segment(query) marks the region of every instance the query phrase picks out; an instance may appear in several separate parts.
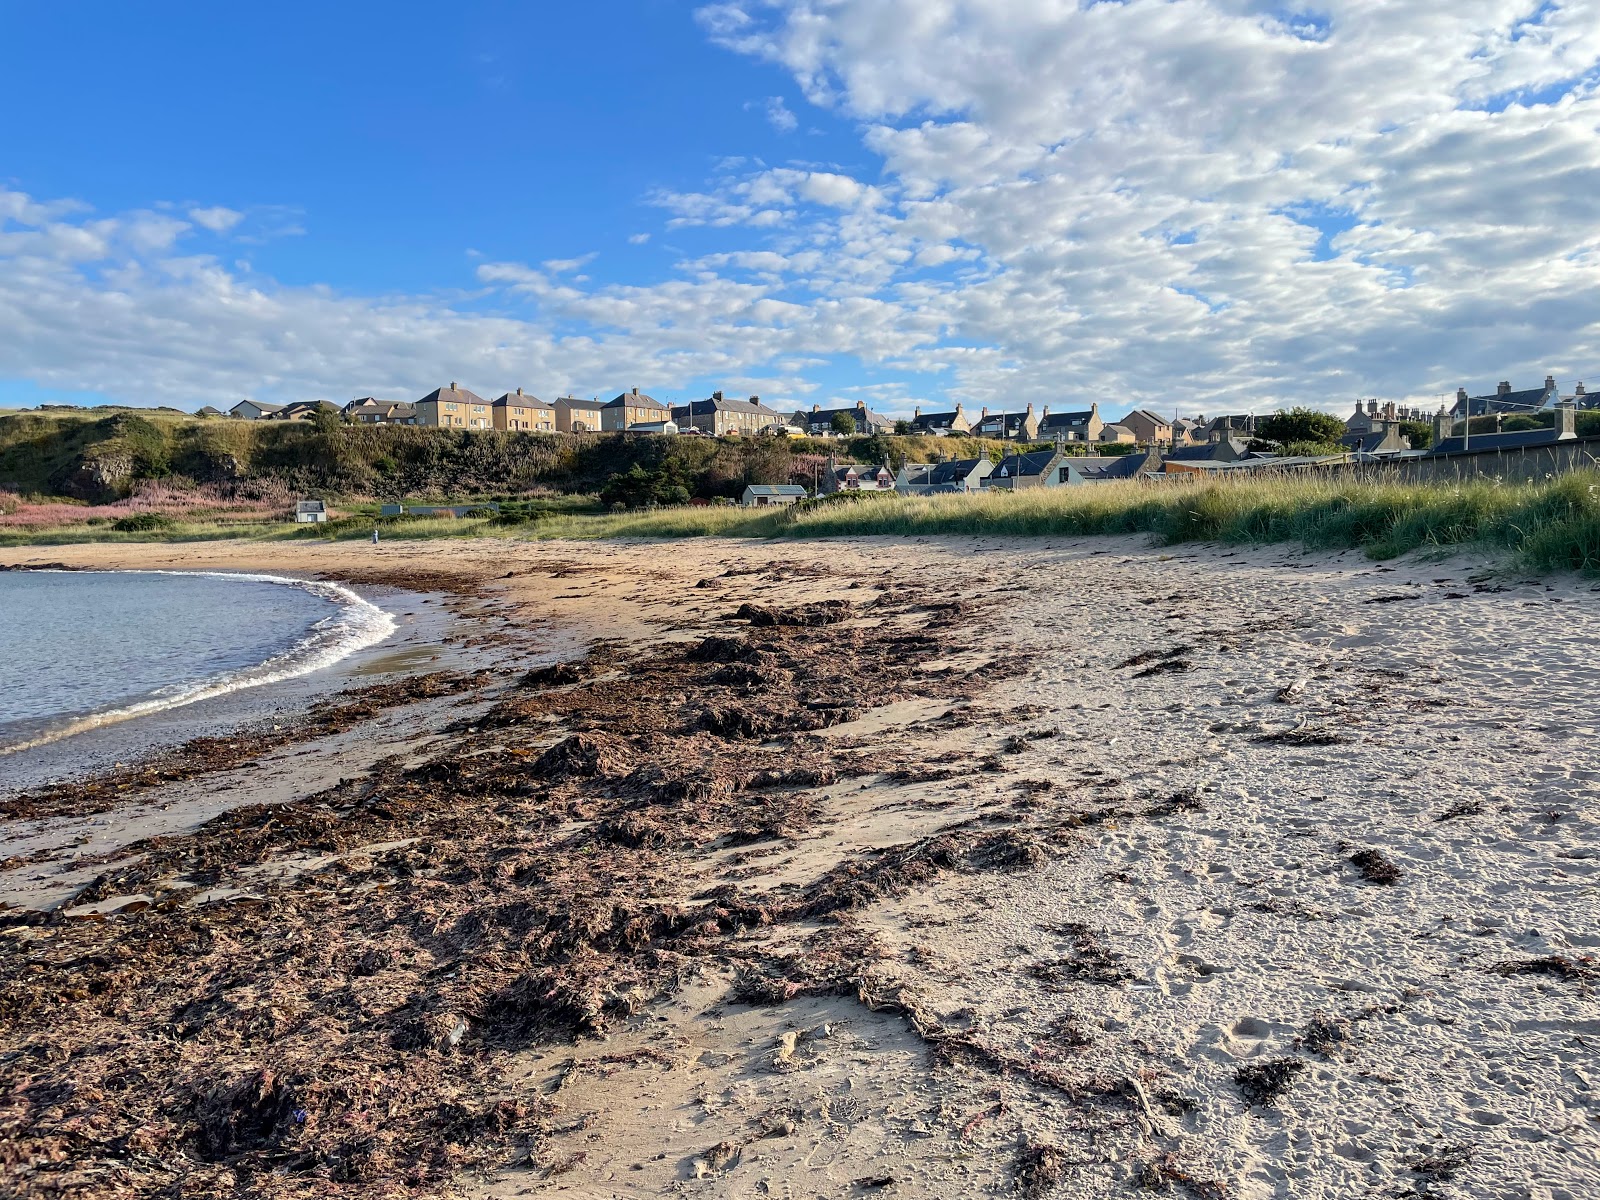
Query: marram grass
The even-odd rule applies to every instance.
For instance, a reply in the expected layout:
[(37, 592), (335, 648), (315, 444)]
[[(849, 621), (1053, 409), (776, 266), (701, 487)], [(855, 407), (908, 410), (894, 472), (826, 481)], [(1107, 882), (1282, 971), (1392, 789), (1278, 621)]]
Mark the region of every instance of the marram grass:
[[(925, 497), (867, 496), (788, 509), (751, 510), (725, 507), (685, 507), (633, 513), (547, 515), (518, 525), (477, 518), (376, 523), (385, 541), (484, 535), (514, 539), (676, 538), (701, 536), (831, 538), (882, 535), (1086, 536), (1147, 533), (1163, 544), (1205, 541), (1239, 544), (1297, 543), (1318, 550), (1361, 549), (1375, 559), (1389, 558), (1418, 548), (1475, 545), (1509, 552), (1520, 565), (1539, 570), (1578, 570), (1600, 573), (1600, 471), (1582, 471), (1538, 483), (1394, 483), (1372, 478), (1285, 476), (1158, 483), (1121, 482), (1050, 489)], [(184, 524), (156, 535), (118, 534), (82, 526), (0, 533), (0, 545), (59, 544), (81, 541), (179, 541), (223, 538), (300, 539), (369, 537), (372, 518), (350, 517), (328, 526)]]

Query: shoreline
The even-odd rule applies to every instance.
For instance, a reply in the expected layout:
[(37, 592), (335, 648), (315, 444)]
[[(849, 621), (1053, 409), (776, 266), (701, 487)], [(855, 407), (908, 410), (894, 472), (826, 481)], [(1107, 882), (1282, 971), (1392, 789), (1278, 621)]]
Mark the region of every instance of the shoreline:
[[(1356, 557), (1277, 551), (1160, 552), (1125, 539), (984, 538), (818, 544), (387, 544), (375, 555), (293, 554), (294, 569), (455, 584), (482, 648), (500, 656), (481, 689), (443, 699), (425, 745), (402, 720), (395, 754), (350, 771), (330, 752), (307, 755), (281, 796), (253, 792), (223, 817), (130, 846), (75, 893), (84, 917), (0, 912), (0, 933), (19, 949), (0, 982), (12, 1005), (0, 1036), (30, 1172), (13, 1178), (24, 1194), (97, 1175), (114, 1140), (137, 1136), (143, 1158), (110, 1168), (121, 1191), (357, 1195), (401, 1185), (424, 1196), (655, 1195), (676, 1187), (730, 1199), (787, 1184), (830, 1195), (892, 1186), (896, 1196), (1124, 1194), (1130, 1184), (1202, 1197), (1362, 1196), (1442, 1181), (1474, 1197), (1513, 1179), (1578, 1190), (1600, 1165), (1600, 1097), (1571, 1071), (1594, 969), (1597, 824), (1590, 789), (1600, 774), (1584, 629), (1600, 602), (1587, 582), (1485, 576), (1471, 555), (1377, 565)], [(144, 793), (146, 804), (222, 801), (226, 773)], [(47, 1022), (64, 1058), (35, 1065), (24, 1049)], [(128, 1064), (160, 1062), (158, 1095), (126, 1087)], [(101, 1096), (91, 1110), (51, 1090), (62, 1077)], [(538, 656), (555, 630), (573, 653)]]

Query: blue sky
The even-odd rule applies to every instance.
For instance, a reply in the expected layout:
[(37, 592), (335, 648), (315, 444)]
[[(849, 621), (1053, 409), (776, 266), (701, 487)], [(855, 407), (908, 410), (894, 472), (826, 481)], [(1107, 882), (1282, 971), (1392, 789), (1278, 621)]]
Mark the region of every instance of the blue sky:
[(1359, 394), (1410, 401), (1553, 373), (1569, 384), (1600, 362), (1599, 14), (1593, 0), (1468, 0), (1439, 12), (1339, 0), (1305, 11), (1214, 0), (1141, 0), (1076, 8), (1051, 0), (767, 0), (703, 4), (618, 0), (581, 6), (506, 3), (42, 4), (0, 0), (0, 112), (0, 406), (59, 399), (225, 406), (241, 398), (415, 397), (453, 378), (481, 392), (600, 393), (637, 385), (663, 398), (754, 391), (786, 407), (864, 399), (890, 413), (921, 405), (1151, 407), (1193, 413), (1311, 403), (1342, 410)]

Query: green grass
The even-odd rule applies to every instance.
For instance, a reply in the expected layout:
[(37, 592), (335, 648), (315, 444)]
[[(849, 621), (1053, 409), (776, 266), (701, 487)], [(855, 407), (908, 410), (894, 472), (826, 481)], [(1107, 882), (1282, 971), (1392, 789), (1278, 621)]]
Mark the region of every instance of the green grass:
[[(1509, 553), (1522, 567), (1600, 573), (1600, 471), (1582, 471), (1540, 483), (1403, 484), (1371, 479), (1287, 477), (1160, 484), (1114, 483), (1055, 489), (912, 498), (882, 496), (767, 510), (691, 506), (634, 513), (545, 512), (514, 525), (487, 519), (411, 519), (376, 523), (386, 541), (483, 536), (513, 539), (685, 538), (697, 536), (835, 538), (881, 535), (1086, 536), (1147, 533), (1166, 545), (1202, 541), (1236, 544), (1296, 543), (1315, 550), (1361, 549), (1377, 560), (1424, 548), (1471, 545)], [(95, 541), (180, 541), (230, 538), (338, 540), (369, 537), (375, 522), (370, 516), (351, 516), (324, 526), (185, 524), (156, 535), (118, 534), (97, 526), (0, 534), (0, 545), (32, 545)]]

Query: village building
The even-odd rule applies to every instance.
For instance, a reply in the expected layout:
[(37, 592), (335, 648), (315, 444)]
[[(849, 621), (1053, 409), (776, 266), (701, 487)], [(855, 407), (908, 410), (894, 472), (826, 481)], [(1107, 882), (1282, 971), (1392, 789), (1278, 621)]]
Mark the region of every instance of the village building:
[(259, 402), (251, 400), (246, 400), (238, 403), (229, 410), (229, 415), (237, 419), (254, 420), (269, 419), (283, 407), (282, 405)]
[(226, 416), (221, 410), (209, 405), (203, 407), (196, 411), (195, 416), (202, 419), (208, 419)]
[(1098, 441), (1105, 444), (1134, 444), (1138, 440), (1133, 430), (1127, 426), (1119, 423), (1103, 425)]
[(1578, 411), (1591, 411), (1600, 408), (1600, 392), (1592, 393), (1587, 393), (1584, 385), (1581, 381), (1576, 384), (1573, 393), (1561, 398), (1565, 401), (1571, 402)]
[(978, 492), (995, 466), (990, 459), (984, 457), (925, 464), (905, 464), (895, 478), (894, 489), (904, 495)]
[(1381, 457), (1400, 453), (1411, 449), (1411, 441), (1401, 433), (1398, 422), (1380, 423), (1377, 428), (1364, 433), (1347, 432), (1338, 442), (1351, 453), (1361, 457)]
[(972, 427), (972, 433), (977, 436), (1006, 440), (1033, 441), (1039, 439), (1040, 421), (1035, 415), (1031, 402), (1022, 412), (1004, 412), (991, 414), (986, 407), (981, 410), (979, 419)]
[(1093, 402), (1089, 410), (1076, 410), (1053, 413), (1047, 405), (1039, 421), (1036, 435), (1039, 440), (1059, 442), (1098, 442), (1105, 424), (1098, 411), (1098, 402)]
[(830, 455), (828, 466), (821, 479), (821, 491), (825, 494), (832, 494), (843, 491), (885, 491), (895, 489), (896, 478), (886, 465), (877, 467), (855, 464), (840, 464)]
[(1042, 487), (1054, 487), (1082, 481), (1082, 475), (1072, 467), (1071, 462), (1060, 449), (1009, 455), (1001, 460), (984, 480), (984, 487), (1005, 490), (1023, 490)]
[(1173, 440), (1173, 425), (1164, 418), (1148, 410), (1135, 408), (1117, 423), (1133, 432), (1135, 441), (1143, 444), (1160, 445), (1170, 444)]
[(519, 387), (514, 393), (509, 392), (494, 400), (491, 405), (492, 427), (497, 430), (506, 431), (555, 432), (556, 416), (554, 407), (525, 392)]
[(1214, 443), (1229, 440), (1248, 440), (1255, 435), (1257, 421), (1254, 413), (1232, 415), (1215, 418), (1207, 428), (1205, 436), (1206, 440)]
[(327, 523), (328, 515), (324, 502), (318, 499), (297, 501), (294, 518), (296, 523)]
[(352, 401), (344, 407), (343, 412), (346, 419), (356, 424), (389, 424), (412, 425), (417, 423), (416, 406), (407, 402), (383, 401), (369, 396)]
[(1425, 454), (1432, 456), (1473, 451), (1533, 447), (1571, 440), (1576, 437), (1576, 405), (1564, 399), (1555, 405), (1552, 426), (1524, 430), (1506, 431), (1497, 429), (1506, 413), (1491, 413), (1496, 419), (1497, 431), (1484, 433), (1461, 430), (1462, 422), (1452, 421), (1449, 413), (1441, 412), (1435, 418), (1435, 439)]
[(741, 506), (746, 507), (781, 506), (792, 505), (806, 498), (806, 492), (803, 486), (790, 484), (751, 484), (746, 487), (741, 498)]
[(606, 431), (621, 431), (633, 429), (638, 426), (665, 422), (670, 419), (670, 410), (668, 406), (639, 391), (635, 386), (631, 391), (622, 393), (605, 404), (601, 411), (601, 428)]
[(465, 389), (459, 388), (453, 380), (448, 387), (436, 389), (415, 403), (416, 424), (427, 426), (476, 429), (493, 429), (493, 420), (490, 402)]
[(1427, 421), (1431, 418), (1419, 408), (1400, 406), (1391, 401), (1381, 404), (1374, 398), (1364, 402), (1357, 400), (1353, 415), (1345, 419), (1346, 435), (1365, 435), (1382, 432), (1389, 427), (1404, 421)]
[(321, 413), (327, 413), (337, 416), (341, 414), (339, 407), (327, 401), (303, 401), (285, 404), (267, 418), (274, 420), (309, 420)]
[(1196, 418), (1180, 418), (1173, 421), (1171, 442), (1174, 447), (1178, 447), (1195, 444), (1204, 439), (1204, 435), (1209, 423), (1202, 417)]
[(597, 399), (584, 400), (573, 396), (558, 397), (552, 404), (557, 431), (565, 433), (598, 433), (602, 427), (602, 412), (605, 405)]
[(822, 409), (819, 405), (813, 405), (810, 411), (797, 411), (791, 419), (792, 423), (814, 436), (834, 433), (833, 420), (836, 415), (843, 415), (853, 423), (853, 432), (858, 435), (888, 434), (893, 432), (895, 422), (867, 408), (864, 401), (858, 401), (854, 407)]
[(670, 419), (680, 430), (693, 428), (714, 436), (734, 435), (751, 436), (781, 427), (787, 422), (785, 416), (761, 403), (759, 396), (752, 396), (746, 401), (726, 398), (723, 392), (717, 390), (710, 398), (671, 408)]
[(1071, 468), (1086, 482), (1100, 482), (1147, 477), (1162, 473), (1163, 455), (1158, 447), (1151, 445), (1147, 449), (1117, 456), (1088, 456), (1070, 460)]
[(1248, 443), (1236, 438), (1227, 438), (1222, 440), (1205, 442), (1197, 445), (1173, 448), (1164, 461), (1164, 472), (1170, 473), (1183, 468), (1185, 464), (1230, 463), (1244, 459), (1249, 454)]
[(1509, 381), (1500, 381), (1494, 394), (1469, 396), (1464, 388), (1459, 388), (1449, 414), (1455, 417), (1468, 416), (1531, 414), (1547, 407), (1555, 407), (1561, 399), (1554, 377), (1547, 375), (1541, 388), (1513, 391)]
[(965, 414), (962, 406), (959, 402), (954, 410), (929, 413), (924, 413), (919, 405), (914, 411), (911, 427), (912, 433), (921, 435), (946, 436), (971, 433), (972, 426)]

